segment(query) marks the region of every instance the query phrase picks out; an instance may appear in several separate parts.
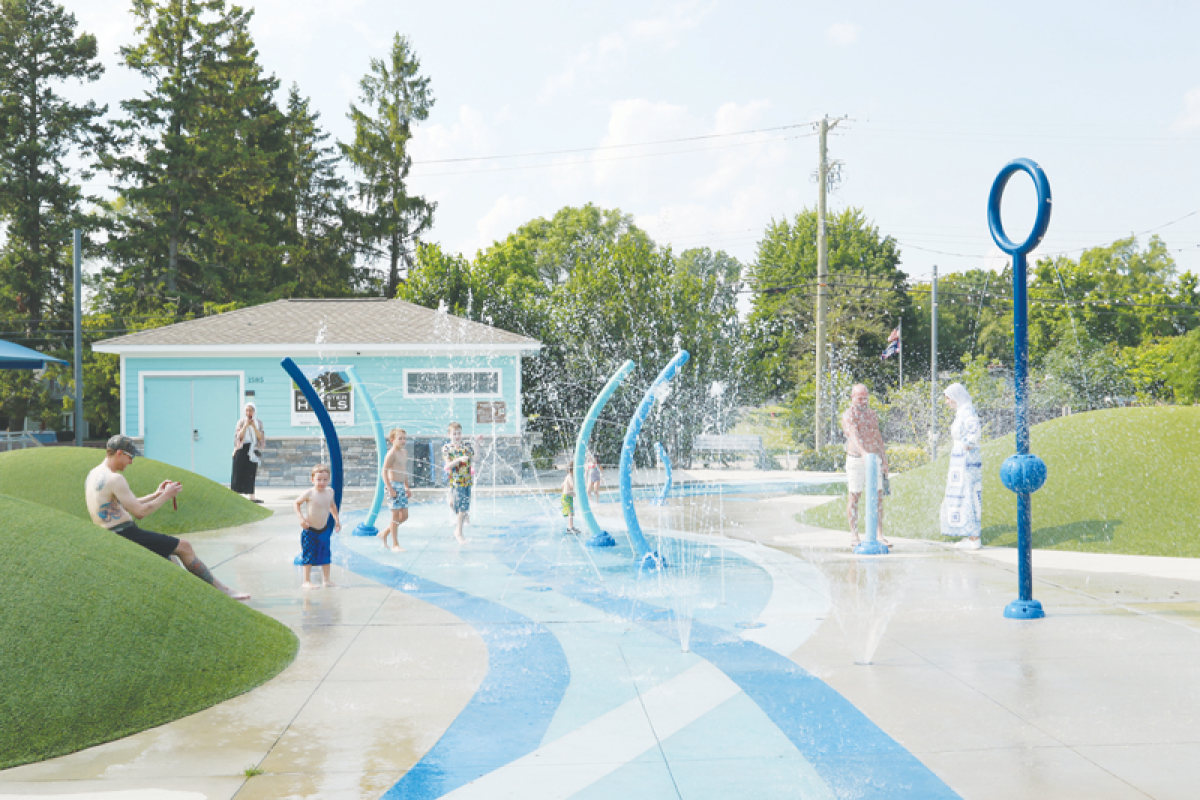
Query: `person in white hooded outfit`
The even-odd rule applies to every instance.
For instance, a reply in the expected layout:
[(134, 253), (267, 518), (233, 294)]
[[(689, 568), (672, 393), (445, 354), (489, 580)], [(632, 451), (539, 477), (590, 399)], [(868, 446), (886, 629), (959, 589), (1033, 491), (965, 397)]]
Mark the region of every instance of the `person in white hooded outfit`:
[(957, 412), (951, 427), (952, 447), (945, 494), (940, 511), (940, 529), (943, 536), (962, 537), (956, 548), (976, 550), (981, 548), (982, 490), (981, 425), (968, 390), (958, 382), (947, 387), (944, 392), (947, 402)]

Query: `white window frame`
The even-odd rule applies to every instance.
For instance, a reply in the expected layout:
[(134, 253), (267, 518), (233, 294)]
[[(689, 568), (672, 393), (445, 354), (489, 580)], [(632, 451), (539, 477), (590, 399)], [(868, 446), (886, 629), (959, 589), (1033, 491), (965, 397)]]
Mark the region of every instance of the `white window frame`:
[[(402, 370), (403, 396), (407, 399), (438, 398), (455, 398), (504, 399), (503, 369), (487, 367), (485, 368), (461, 369), (433, 368), (407, 368)], [(487, 372), (496, 374), (497, 391), (493, 393), (410, 393), (408, 379), (410, 373), (434, 373), (451, 374), (476, 373)]]

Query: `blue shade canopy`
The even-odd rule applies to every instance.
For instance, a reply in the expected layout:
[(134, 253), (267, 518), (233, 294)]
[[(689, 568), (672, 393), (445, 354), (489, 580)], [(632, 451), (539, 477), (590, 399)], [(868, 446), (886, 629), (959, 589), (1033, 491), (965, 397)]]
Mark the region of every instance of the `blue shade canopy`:
[(48, 363), (56, 363), (65, 364), (69, 362), (54, 358), (17, 344), (0, 340), (0, 369), (27, 369), (31, 370), (44, 368)]

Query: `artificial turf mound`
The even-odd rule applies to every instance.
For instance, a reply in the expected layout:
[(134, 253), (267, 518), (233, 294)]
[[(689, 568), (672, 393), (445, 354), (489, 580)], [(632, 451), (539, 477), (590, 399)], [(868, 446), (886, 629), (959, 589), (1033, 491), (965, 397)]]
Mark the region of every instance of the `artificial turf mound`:
[[(180, 481), (184, 487), (177, 499), (178, 511), (169, 505), (155, 512), (146, 527), (156, 531), (172, 535), (237, 526), (270, 516), (272, 512), (249, 501), (225, 487), (190, 471), (150, 459), (138, 458), (124, 472), (134, 494), (140, 497), (154, 492), (164, 479)], [(48, 506), (86, 521), (90, 521), (85, 502), (84, 483), (86, 476), (104, 457), (104, 451), (90, 448), (50, 447), (29, 449), (0, 454), (0, 494)]]
[[(1046, 461), (1049, 476), (1046, 485), (1033, 495), (1033, 547), (1091, 552), (1200, 558), (1200, 539), (1195, 522), (1200, 516), (1200, 408), (1167, 406), (1105, 410), (1059, 418), (1031, 428), (1031, 451)], [(891, 536), (940, 539), (938, 517), (948, 466), (948, 454), (934, 462), (891, 479), (892, 494), (885, 502), (885, 534)], [(1016, 496), (1001, 485), (998, 472), (1004, 459), (1015, 452), (1014, 436), (1006, 435), (983, 444), (983, 542), (988, 545), (1016, 546)], [(847, 529), (844, 499), (811, 510), (798, 517), (803, 522), (841, 530)]]
[[(298, 640), (285, 626), (233, 600), (170, 562), (97, 527), (83, 518), (83, 475), (100, 460), (96, 452), (54, 448), (68, 453), (33, 451), (0, 456), (0, 488), (41, 495), (42, 504), (0, 494), (0, 609), (0, 674), (3, 678), (0, 706), (0, 768), (45, 759), (111, 740), (182, 717), (254, 688), (282, 670), (295, 656)], [(170, 509), (154, 514), (154, 528), (165, 532), (214, 527), (200, 520), (228, 519), (193, 492), (196, 513), (187, 515), (183, 501), (173, 521)], [(130, 479), (136, 494), (150, 493), (167, 474), (185, 482), (185, 494), (205, 480), (168, 467), (153, 461)], [(253, 512), (241, 521), (263, 516), (258, 507), (212, 483)]]

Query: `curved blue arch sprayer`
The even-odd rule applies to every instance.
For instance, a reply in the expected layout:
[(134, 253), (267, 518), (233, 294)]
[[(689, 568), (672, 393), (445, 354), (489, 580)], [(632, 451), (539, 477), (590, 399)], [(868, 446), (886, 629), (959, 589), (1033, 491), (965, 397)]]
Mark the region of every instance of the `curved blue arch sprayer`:
[[(1029, 452), (1030, 438), (1028, 415), (1028, 335), (1027, 320), (1028, 302), (1026, 294), (1027, 269), (1026, 256), (1042, 241), (1049, 224), (1052, 203), (1049, 183), (1042, 169), (1033, 160), (1020, 158), (1004, 166), (993, 182), (988, 201), (988, 222), (991, 234), (998, 247), (1012, 257), (1014, 321), (1014, 364), (1016, 439), (1016, 454), (1006, 459), (1001, 468), (1001, 479), (1005, 487), (1017, 494), (1018, 556), (1019, 598), (1005, 607), (1004, 617), (1019, 619), (1034, 619), (1044, 617), (1044, 611), (1040, 602), (1032, 598), (1031, 494), (1043, 485), (1048, 474), (1044, 461)], [(1028, 174), (1035, 185), (1038, 200), (1037, 215), (1031, 232), (1022, 243), (1013, 243), (1005, 234), (1000, 216), (1001, 197), (1008, 182), (1019, 170)]]
[[(585, 469), (587, 444), (599, 415), (610, 399), (636, 365), (632, 360), (627, 360), (610, 378), (593, 403), (586, 416), (577, 438), (574, 460), (574, 470), (577, 488)], [(614, 539), (606, 532), (600, 529), (592, 511), (586, 489), (586, 476), (582, 480), (585, 489), (582, 493), (576, 492), (582, 519), (592, 537), (586, 544), (595, 547), (607, 547), (616, 545)]]
[(365, 520), (354, 529), (353, 536), (373, 536), (379, 533), (375, 523), (381, 508), (384, 492), (382, 468), (387, 450), (381, 420), (375, 404), (358, 376), (354, 367), (350, 366), (345, 370), (367, 409), (371, 420), (377, 451), (376, 487), (371, 507)]
[[(330, 457), (331, 487), (334, 492), (335, 502), (340, 511), (342, 506), (343, 464), (340, 443), (333, 424), (323, 403), (308, 380), (291, 358), (284, 358), (280, 364), (301, 390), (323, 429)], [(328, 537), (334, 523), (331, 515), (324, 534)], [(300, 563), (300, 557), (296, 556), (295, 563)]]
[(672, 484), (672, 465), (666, 450), (661, 442), (656, 442), (656, 448), (660, 462), (665, 467), (665, 482), (659, 494), (652, 502), (653, 505), (660, 506), (664, 505), (669, 495)]
[(657, 552), (651, 551), (642, 532), (634, 507), (631, 480), (634, 453), (641, 428), (656, 399), (656, 391), (672, 379), (680, 367), (688, 361), (691, 355), (685, 350), (680, 350), (676, 355), (663, 369), (649, 388), (629, 424), (624, 440), (620, 459), (619, 476), (621, 503), (628, 534), (636, 555), (643, 565), (661, 569), (665, 564)]

